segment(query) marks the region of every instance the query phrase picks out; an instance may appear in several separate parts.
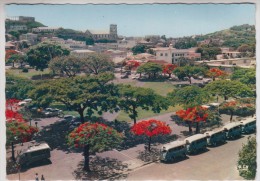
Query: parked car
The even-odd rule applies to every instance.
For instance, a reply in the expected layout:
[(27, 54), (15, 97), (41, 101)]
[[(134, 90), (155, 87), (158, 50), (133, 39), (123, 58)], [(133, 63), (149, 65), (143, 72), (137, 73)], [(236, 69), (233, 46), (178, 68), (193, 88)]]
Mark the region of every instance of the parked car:
[(122, 79), (128, 78), (128, 74), (125, 74), (120, 77)]
[(63, 119), (67, 121), (71, 121), (75, 119), (75, 116), (69, 115), (64, 115)]
[(54, 117), (59, 116), (62, 112), (62, 110), (50, 108), (46, 108), (43, 113), (45, 117)]

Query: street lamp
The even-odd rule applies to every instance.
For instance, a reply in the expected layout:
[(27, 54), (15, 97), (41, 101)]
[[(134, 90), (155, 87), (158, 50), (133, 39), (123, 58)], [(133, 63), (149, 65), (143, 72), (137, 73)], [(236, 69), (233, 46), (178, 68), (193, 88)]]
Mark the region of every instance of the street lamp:
[(14, 140), (13, 139), (11, 143), (12, 155), (12, 160), (15, 161), (14, 147), (14, 141), (16, 141), (17, 139), (17, 137), (14, 137)]
[(37, 127), (38, 123), (39, 122), (35, 121), (36, 128), (39, 128)]

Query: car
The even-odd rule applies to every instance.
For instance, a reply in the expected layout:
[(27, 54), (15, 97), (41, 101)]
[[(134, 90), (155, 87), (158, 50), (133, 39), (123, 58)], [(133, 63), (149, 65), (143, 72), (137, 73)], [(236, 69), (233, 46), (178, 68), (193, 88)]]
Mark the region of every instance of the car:
[(43, 113), (45, 115), (43, 116), (50, 117), (54, 117), (59, 116), (62, 112), (62, 110), (50, 108), (46, 108)]
[(67, 121), (71, 121), (75, 119), (75, 116), (69, 115), (64, 115), (63, 119)]
[(120, 77), (122, 79), (128, 78), (128, 74), (125, 74)]

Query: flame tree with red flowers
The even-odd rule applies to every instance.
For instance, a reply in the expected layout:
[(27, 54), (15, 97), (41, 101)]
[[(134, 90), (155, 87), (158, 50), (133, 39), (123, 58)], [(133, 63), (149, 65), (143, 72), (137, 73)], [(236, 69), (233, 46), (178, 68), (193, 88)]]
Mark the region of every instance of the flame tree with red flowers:
[(163, 65), (163, 71), (161, 71), (165, 74), (168, 74), (170, 79), (171, 75), (172, 74), (174, 69), (177, 68), (177, 65), (173, 64), (165, 64), (167, 65)]
[(140, 62), (139, 62), (136, 60), (130, 60), (126, 62), (126, 66), (131, 72), (134, 68), (134, 70), (138, 67), (140, 66)]
[(114, 129), (103, 124), (97, 123), (92, 123), (86, 122), (73, 130), (68, 136), (68, 145), (75, 148), (83, 148), (84, 154), (84, 170), (89, 171), (90, 171), (89, 160), (90, 153), (94, 154), (94, 153), (103, 151), (111, 149), (117, 146), (122, 142), (123, 136), (121, 133), (119, 133)]
[(230, 122), (232, 122), (234, 113), (236, 108), (237, 108), (239, 103), (236, 101), (231, 101), (224, 103), (221, 107), (221, 109), (224, 109), (228, 111), (230, 115)]
[(148, 142), (148, 151), (150, 151), (151, 145), (151, 141), (152, 137), (160, 135), (169, 135), (171, 132), (172, 131), (170, 127), (163, 122), (162, 122), (158, 120), (150, 119), (152, 120), (147, 120), (139, 122), (132, 126), (131, 131), (134, 134), (138, 136), (143, 135), (147, 136), (149, 141)]
[(6, 109), (5, 113), (6, 117), (6, 121), (10, 121), (15, 120), (19, 122), (25, 122), (22, 115), (18, 112), (19, 108), (18, 102), (20, 101), (17, 99), (7, 99), (6, 102)]
[(206, 121), (208, 116), (207, 109), (207, 108), (201, 106), (197, 106), (195, 107), (189, 108), (185, 110), (180, 110), (176, 112), (176, 115), (184, 121), (186, 121), (189, 126), (189, 132), (191, 135), (192, 131), (192, 123), (196, 123), (196, 133), (198, 133), (200, 132), (199, 125), (200, 122), (204, 122)]
[(212, 68), (208, 71), (207, 75), (211, 77), (212, 77), (213, 81), (215, 81), (215, 78), (226, 75), (226, 72), (221, 70), (217, 68)]

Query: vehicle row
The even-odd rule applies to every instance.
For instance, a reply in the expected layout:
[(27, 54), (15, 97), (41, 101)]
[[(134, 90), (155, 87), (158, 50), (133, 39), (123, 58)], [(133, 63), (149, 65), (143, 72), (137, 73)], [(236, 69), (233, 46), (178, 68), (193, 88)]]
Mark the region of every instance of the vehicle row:
[(256, 118), (254, 117), (250, 117), (238, 122), (236, 122), (230, 123), (224, 126), (220, 129), (214, 131), (210, 131), (206, 132), (203, 134), (196, 134), (192, 136), (188, 137), (182, 141), (175, 141), (162, 146), (161, 150), (160, 151), (160, 160), (165, 162), (172, 161), (179, 157), (181, 157), (185, 158), (187, 154), (191, 155), (203, 150), (205, 150), (209, 146), (216, 146), (226, 142), (226, 140), (230, 140), (241, 137), (242, 134), (247, 134), (252, 133), (256, 131)]

